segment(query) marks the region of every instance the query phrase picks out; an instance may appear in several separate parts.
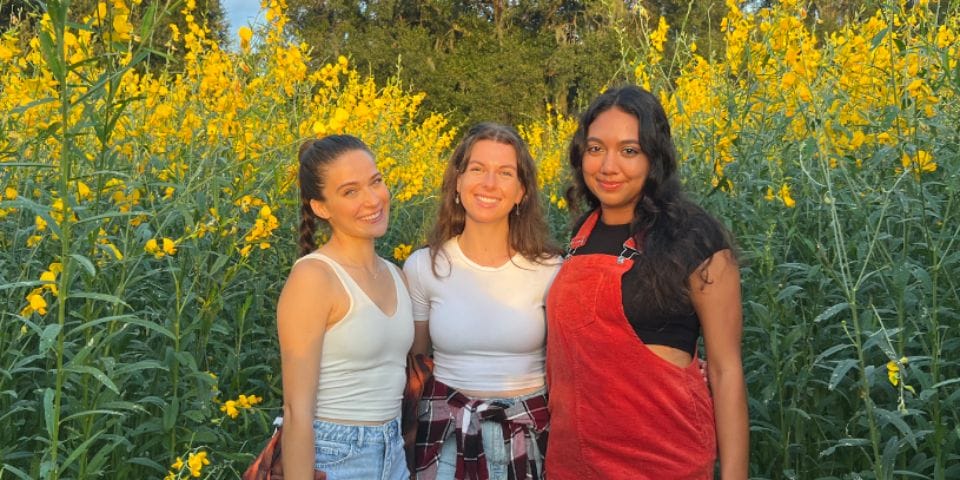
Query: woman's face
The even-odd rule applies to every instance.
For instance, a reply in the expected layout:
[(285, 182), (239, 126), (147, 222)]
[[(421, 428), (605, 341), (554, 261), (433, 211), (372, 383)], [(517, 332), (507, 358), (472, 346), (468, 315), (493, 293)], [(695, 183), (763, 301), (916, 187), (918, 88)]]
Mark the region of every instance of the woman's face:
[(382, 176), (370, 154), (363, 150), (353, 150), (344, 153), (324, 168), (323, 194), (326, 200), (310, 200), (315, 214), (328, 221), (335, 233), (361, 238), (376, 238), (385, 234), (387, 229), (390, 205), (390, 194), (383, 181)]
[(629, 223), (633, 219), (635, 207), (642, 195), (643, 188), (650, 169), (649, 159), (641, 150), (639, 140), (639, 123), (636, 117), (616, 107), (614, 107), (599, 114), (587, 129), (586, 147), (582, 161), (582, 173), (586, 186), (599, 200), (602, 212), (602, 218), (605, 223), (613, 225)]
[(522, 199), (525, 193), (518, 174), (518, 161), (516, 152), (513, 146), (490, 140), (480, 140), (475, 143), (468, 154), (465, 170), (457, 179), (457, 191), (466, 213), (466, 223), (465, 228), (471, 224), (495, 224), (509, 221), (509, 216), (512, 210)]

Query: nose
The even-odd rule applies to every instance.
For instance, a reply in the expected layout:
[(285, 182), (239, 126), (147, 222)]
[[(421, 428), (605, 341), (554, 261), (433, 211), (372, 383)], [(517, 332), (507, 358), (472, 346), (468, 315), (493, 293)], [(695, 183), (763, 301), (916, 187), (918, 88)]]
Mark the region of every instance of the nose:
[(364, 190), (364, 194), (363, 203), (366, 205), (376, 205), (381, 201), (376, 191), (373, 187), (369, 187)]
[(488, 187), (494, 187), (496, 184), (496, 172), (492, 171), (484, 173), (482, 181), (482, 185)]
[(616, 159), (614, 153), (608, 150), (604, 152), (601, 161), (600, 168), (600, 172), (604, 174), (611, 174), (616, 172)]

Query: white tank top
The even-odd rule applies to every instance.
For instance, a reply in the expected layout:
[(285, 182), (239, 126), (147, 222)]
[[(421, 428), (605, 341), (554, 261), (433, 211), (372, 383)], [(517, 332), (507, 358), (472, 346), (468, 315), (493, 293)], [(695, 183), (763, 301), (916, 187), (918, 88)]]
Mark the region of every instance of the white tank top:
[(350, 306), (345, 316), (324, 334), (315, 412), (316, 417), (356, 421), (374, 421), (389, 420), (399, 416), (406, 379), (406, 356), (413, 343), (414, 328), (410, 298), (398, 269), (384, 260), (395, 285), (397, 302), (395, 314), (388, 316), (378, 307), (340, 265), (325, 255), (314, 252), (301, 257), (297, 262), (307, 259), (314, 259), (326, 262), (336, 274), (349, 298)]

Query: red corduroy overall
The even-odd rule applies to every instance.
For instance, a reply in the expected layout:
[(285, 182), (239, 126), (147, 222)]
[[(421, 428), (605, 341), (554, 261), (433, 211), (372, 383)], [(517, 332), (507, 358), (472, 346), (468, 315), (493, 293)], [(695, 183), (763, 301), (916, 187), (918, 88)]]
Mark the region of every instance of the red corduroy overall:
[[(712, 399), (695, 359), (687, 368), (681, 368), (659, 357), (642, 343), (625, 317), (621, 296), (621, 277), (633, 264), (632, 256), (640, 254), (632, 238), (625, 242), (621, 256), (591, 254), (568, 257), (553, 283), (547, 298), (547, 350), (546, 361), (551, 429), (547, 450), (545, 472), (549, 480), (620, 479), (712, 479), (716, 455), (716, 440)], [(599, 218), (599, 212), (593, 212), (571, 241), (571, 252), (584, 245)]]

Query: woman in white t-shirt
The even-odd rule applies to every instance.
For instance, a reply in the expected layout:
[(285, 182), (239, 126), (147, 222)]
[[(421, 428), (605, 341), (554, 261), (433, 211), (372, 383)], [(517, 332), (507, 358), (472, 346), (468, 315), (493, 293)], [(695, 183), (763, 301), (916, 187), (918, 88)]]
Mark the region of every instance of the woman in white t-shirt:
[(494, 479), (519, 478), (540, 479), (543, 475), (542, 463), (548, 425), (544, 363), (545, 328), (544, 297), (560, 264), (560, 250), (551, 243), (537, 192), (536, 168), (526, 145), (513, 128), (484, 122), (470, 129), (451, 157), (444, 176), (437, 222), (428, 238), (428, 247), (414, 252), (403, 267), (410, 287), (415, 323), (414, 353), (434, 352), (434, 377), (426, 386), (419, 408), (419, 426), (414, 454), (417, 479)]

